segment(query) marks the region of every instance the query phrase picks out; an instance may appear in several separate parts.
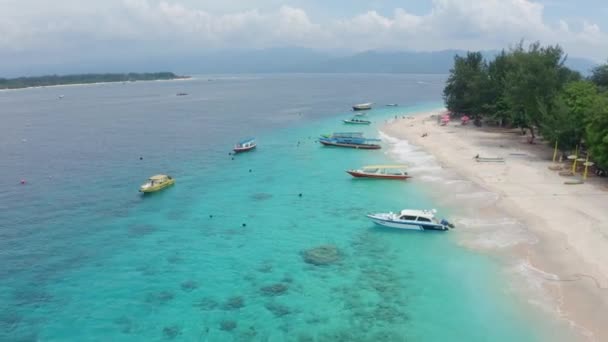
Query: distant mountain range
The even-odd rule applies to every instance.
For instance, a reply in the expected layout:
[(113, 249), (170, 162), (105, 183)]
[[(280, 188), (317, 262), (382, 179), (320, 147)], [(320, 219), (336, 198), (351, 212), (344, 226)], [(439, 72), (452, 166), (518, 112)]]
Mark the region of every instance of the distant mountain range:
[[(225, 50), (198, 55), (188, 53), (183, 51), (179, 53), (169, 51), (163, 56), (148, 54), (142, 57), (120, 55), (108, 58), (82, 60), (77, 63), (57, 64), (18, 64), (3, 63), (0, 67), (0, 77), (12, 77), (53, 74), (146, 72), (152, 70), (169, 70), (181, 74), (270, 73), (426, 73), (443, 74), (448, 73), (453, 64), (453, 58), (455, 54), (463, 55), (467, 52), (463, 50), (448, 50), (432, 52), (392, 51), (376, 50), (349, 54), (344, 51), (320, 51), (311, 49), (286, 47), (256, 50)], [(596, 63), (582, 58), (568, 58), (565, 65), (586, 75)], [(487, 60), (493, 58), (498, 51), (482, 51)], [(45, 60), (35, 59), (36, 63), (46, 63)]]
[[(299, 48), (279, 48), (273, 49), (242, 51), (225, 51), (199, 57), (194, 60), (183, 60), (181, 66), (175, 70), (181, 73), (262, 73), (282, 72), (301, 73), (422, 73), (443, 74), (448, 73), (453, 64), (455, 54), (466, 55), (466, 50), (448, 50), (432, 52), (388, 51), (369, 51), (348, 55), (339, 55), (319, 52), (314, 50)], [(567, 58), (566, 65), (570, 68), (587, 75), (597, 63), (583, 58)], [(498, 51), (483, 51), (482, 53), (486, 59), (494, 58)]]

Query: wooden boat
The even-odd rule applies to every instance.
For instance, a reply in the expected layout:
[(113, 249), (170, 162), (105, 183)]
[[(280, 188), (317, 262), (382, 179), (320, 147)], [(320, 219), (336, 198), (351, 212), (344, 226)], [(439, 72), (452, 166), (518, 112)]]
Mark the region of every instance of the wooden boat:
[(347, 124), (363, 125), (367, 125), (371, 124), (371, 121), (367, 120), (360, 119), (356, 118), (354, 118), (347, 120), (343, 120), (344, 123)]
[(352, 107), (354, 111), (370, 110), (372, 107), (372, 103), (370, 102), (371, 103), (366, 103), (356, 104)]
[(245, 152), (250, 151), (256, 148), (257, 144), (255, 138), (247, 138), (235, 144), (233, 151), (236, 153)]
[(427, 210), (403, 209), (400, 213), (392, 213), (394, 212), (371, 214), (365, 215), (369, 218), (376, 224), (385, 227), (408, 230), (417, 230), (421, 231), (428, 230), (434, 230), (445, 231), (456, 226), (444, 219), (439, 220), (435, 217), (436, 209)]
[(357, 170), (347, 170), (346, 172), (356, 178), (388, 179), (394, 179), (403, 180), (409, 178), (411, 178), (405, 170), (406, 166), (404, 165), (368, 165), (370, 166), (365, 166), (361, 169)]
[(158, 174), (160, 175), (155, 175), (149, 178), (146, 183), (141, 185), (139, 191), (144, 193), (148, 193), (155, 192), (159, 191), (174, 184), (175, 180), (171, 177), (163, 174)]
[(368, 139), (363, 137), (363, 133), (359, 132), (347, 132), (343, 133), (334, 133), (330, 135), (323, 135), (319, 138), (319, 142), (324, 145), (327, 146), (345, 147), (359, 149), (379, 149), (382, 147), (377, 143), (381, 139)]

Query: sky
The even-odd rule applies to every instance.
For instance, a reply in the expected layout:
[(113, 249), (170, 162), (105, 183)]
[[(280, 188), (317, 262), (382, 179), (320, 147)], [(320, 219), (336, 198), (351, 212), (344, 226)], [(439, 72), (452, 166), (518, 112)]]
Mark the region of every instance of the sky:
[(374, 49), (428, 51), (451, 49), (487, 50), (504, 48), (523, 40), (529, 42), (538, 40), (545, 44), (560, 44), (570, 56), (586, 58), (604, 63), (608, 58), (608, 0), (305, 0), (26, 0), (0, 0), (0, 62), (4, 67), (24, 70), (30, 65), (77, 63), (83, 65), (107, 60), (134, 59), (155, 56), (195, 55), (223, 49), (257, 49), (279, 47), (302, 47), (324, 50), (357, 52)]

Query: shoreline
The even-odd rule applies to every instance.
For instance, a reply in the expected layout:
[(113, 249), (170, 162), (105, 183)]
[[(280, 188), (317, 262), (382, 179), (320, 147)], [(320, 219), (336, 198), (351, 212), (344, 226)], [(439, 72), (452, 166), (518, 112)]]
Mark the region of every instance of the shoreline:
[(134, 83), (149, 82), (172, 81), (185, 81), (194, 80), (195, 78), (189, 75), (188, 77), (169, 79), (146, 80), (126, 81), (99, 82), (83, 83), (66, 84), (62, 84), (39, 86), (31, 86), (19, 88), (1, 88), (0, 92), (19, 91), (30, 90), (34, 89), (55, 88), (66, 87), (89, 86), (95, 85), (118, 84), (124, 83), (125, 84)]
[[(608, 309), (608, 218), (608, 211), (602, 203), (608, 203), (608, 192), (594, 181), (579, 185), (564, 185), (567, 179), (548, 169), (553, 150), (541, 144), (531, 145), (525, 143), (525, 137), (504, 129), (478, 128), (471, 125), (463, 126), (454, 121), (446, 126), (439, 126), (434, 116), (446, 109), (440, 109), (395, 119), (380, 127), (381, 133), (404, 141), (395, 143), (410, 153), (399, 153), (395, 158), (413, 162), (410, 174), (438, 194), (451, 192), (451, 196), (436, 196), (440, 205), (456, 209), (457, 230), (455, 236), (459, 243), (468, 248), (504, 258), (508, 268), (507, 273), (515, 273), (525, 281), (513, 283), (514, 291), (523, 294), (528, 302), (566, 322), (584, 340), (597, 341), (608, 340), (608, 327), (604, 325)], [(486, 157), (504, 157), (505, 163), (478, 163), (472, 158), (477, 154)]]

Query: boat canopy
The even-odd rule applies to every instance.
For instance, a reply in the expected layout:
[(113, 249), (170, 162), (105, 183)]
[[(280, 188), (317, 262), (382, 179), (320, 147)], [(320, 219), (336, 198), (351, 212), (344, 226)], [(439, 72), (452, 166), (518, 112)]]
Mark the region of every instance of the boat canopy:
[(368, 166), (363, 166), (363, 169), (403, 169), (407, 168), (407, 165), (366, 165)]
[(405, 209), (401, 211), (401, 216), (405, 215), (410, 216), (426, 217), (431, 219), (434, 218), (436, 211), (435, 209), (429, 210), (423, 210), (409, 209)]
[(247, 143), (250, 143), (255, 141), (255, 138), (253, 137), (249, 137), (251, 138), (247, 138), (242, 140), (237, 143), (239, 145), (243, 145)]
[(160, 181), (165, 180), (169, 178), (169, 176), (160, 174), (159, 175), (155, 175), (149, 178), (149, 180), (158, 181)]

